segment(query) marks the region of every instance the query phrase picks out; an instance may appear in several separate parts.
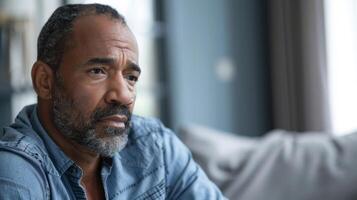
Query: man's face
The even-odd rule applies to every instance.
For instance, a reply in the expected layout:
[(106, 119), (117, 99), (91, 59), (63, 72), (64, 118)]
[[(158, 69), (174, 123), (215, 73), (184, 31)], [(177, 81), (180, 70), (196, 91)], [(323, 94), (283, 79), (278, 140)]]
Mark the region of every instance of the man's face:
[(125, 145), (127, 141), (130, 123), (130, 119), (136, 97), (135, 86), (140, 74), (140, 70), (138, 66), (138, 51), (136, 41), (133, 35), (127, 27), (118, 21), (103, 15), (94, 15), (81, 17), (74, 22), (73, 31), (70, 40), (70, 46), (64, 53), (60, 67), (56, 74), (56, 82), (53, 95), (53, 109), (54, 123), (61, 133), (71, 140), (87, 147), (93, 151), (103, 156), (111, 156), (116, 152), (121, 150)]

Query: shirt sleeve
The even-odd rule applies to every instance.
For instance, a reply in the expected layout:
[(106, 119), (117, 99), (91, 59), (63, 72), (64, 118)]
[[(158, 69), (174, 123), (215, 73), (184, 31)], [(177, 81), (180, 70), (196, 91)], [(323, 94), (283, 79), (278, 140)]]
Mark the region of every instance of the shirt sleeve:
[(44, 181), (44, 174), (41, 169), (35, 161), (25, 155), (18, 154), (15, 152), (0, 149), (0, 199), (39, 199), (46, 199), (45, 185)]
[(164, 153), (165, 164), (167, 188), (167, 198), (175, 200), (188, 200), (186, 199), (199, 200), (215, 199), (219, 200), (222, 199), (226, 199), (216, 185), (208, 179), (206, 175), (197, 163), (193, 159), (191, 154), (187, 147), (182, 143), (172, 131), (164, 127), (162, 132)]

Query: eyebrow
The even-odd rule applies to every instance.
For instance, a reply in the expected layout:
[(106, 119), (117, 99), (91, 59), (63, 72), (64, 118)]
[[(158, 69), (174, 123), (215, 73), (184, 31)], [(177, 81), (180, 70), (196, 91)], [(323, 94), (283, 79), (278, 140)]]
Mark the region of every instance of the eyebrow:
[(93, 58), (89, 60), (85, 63), (85, 65), (100, 64), (108, 64), (106, 65), (114, 64), (114, 59), (112, 58), (104, 58), (96, 57), (98, 58)]
[[(94, 58), (93, 58), (87, 61), (84, 65), (102, 64), (107, 65), (113, 65), (115, 62), (116, 61), (112, 58), (108, 58), (102, 57), (104, 58), (98, 57)], [(141, 72), (141, 68), (135, 63), (129, 60), (127, 64), (127, 66), (131, 69), (139, 72), (140, 74)]]

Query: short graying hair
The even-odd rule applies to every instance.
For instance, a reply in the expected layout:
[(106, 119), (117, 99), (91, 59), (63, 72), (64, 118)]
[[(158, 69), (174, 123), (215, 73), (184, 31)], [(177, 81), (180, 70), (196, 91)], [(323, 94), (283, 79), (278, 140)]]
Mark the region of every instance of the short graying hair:
[(106, 15), (112, 19), (117, 20), (126, 26), (125, 18), (120, 14), (113, 8), (109, 6), (100, 4), (69, 4), (57, 8), (45, 24), (42, 29), (39, 35), (37, 43), (37, 60), (44, 62), (50, 66), (52, 70), (57, 71), (58, 67), (60, 66), (63, 54), (67, 47), (70, 36), (73, 30), (73, 23), (78, 17), (92, 15)]

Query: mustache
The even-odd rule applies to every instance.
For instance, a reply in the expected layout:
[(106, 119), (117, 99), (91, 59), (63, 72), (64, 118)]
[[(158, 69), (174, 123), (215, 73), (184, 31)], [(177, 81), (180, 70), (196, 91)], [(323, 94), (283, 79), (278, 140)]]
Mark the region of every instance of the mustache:
[(103, 108), (99, 108), (95, 110), (91, 117), (93, 122), (97, 122), (101, 120), (102, 118), (107, 117), (114, 115), (122, 115), (126, 116), (127, 120), (126, 124), (130, 122), (131, 117), (131, 113), (128, 107), (124, 105), (111, 105)]

